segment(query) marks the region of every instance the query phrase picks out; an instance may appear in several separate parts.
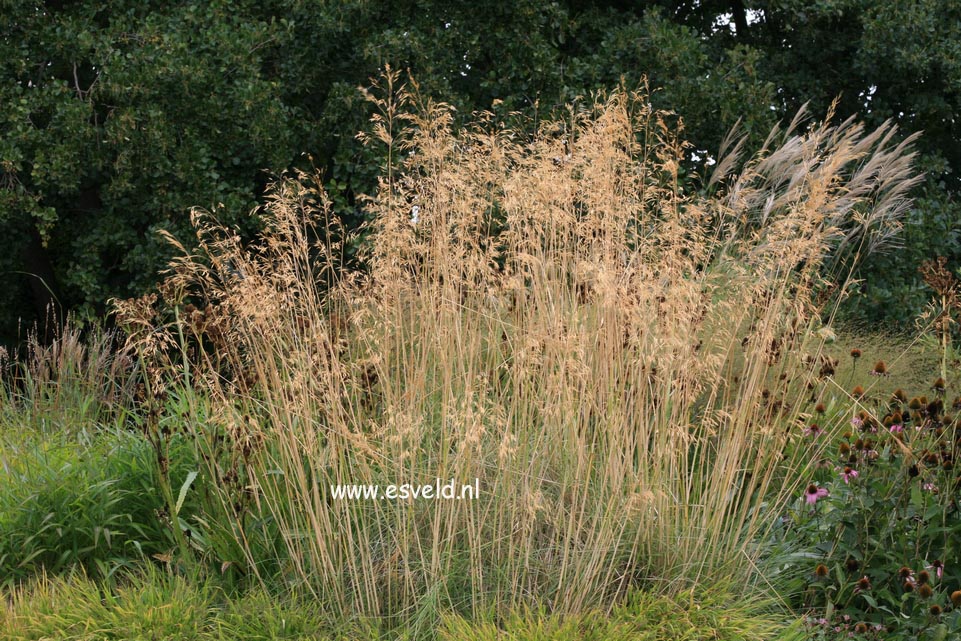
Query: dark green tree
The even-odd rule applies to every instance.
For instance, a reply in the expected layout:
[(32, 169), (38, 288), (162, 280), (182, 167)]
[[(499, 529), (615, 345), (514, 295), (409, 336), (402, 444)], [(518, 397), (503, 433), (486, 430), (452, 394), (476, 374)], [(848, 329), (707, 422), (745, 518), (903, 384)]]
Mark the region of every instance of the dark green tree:
[(695, 150), (687, 170), (694, 180), (736, 120), (756, 144), (778, 119), (790, 118), (805, 101), (818, 117), (838, 98), (837, 117), (856, 115), (874, 125), (893, 117), (904, 134), (924, 129), (920, 146), (928, 179), (909, 218), (902, 250), (871, 258), (864, 264), (865, 294), (853, 309), (862, 317), (880, 319), (919, 305), (924, 293), (914, 271), (920, 259), (940, 253), (959, 263), (957, 190), (961, 134), (956, 116), (961, 98), (961, 10), (954, 3), (856, 0), (705, 0), (632, 2), (579, 0), (496, 2), (452, 0), (263, 0), (176, 0), (172, 2), (0, 0), (0, 230), (9, 250), (0, 254), (0, 334), (15, 335), (18, 317), (33, 323), (52, 301), (88, 317), (101, 314), (109, 297), (131, 295), (150, 289), (171, 251), (155, 232), (163, 227), (189, 243), (189, 209), (209, 208), (244, 235), (257, 226), (251, 215), (272, 175), (292, 167), (322, 169), (338, 212), (353, 226), (364, 220), (357, 196), (371, 189), (383, 159), (354, 139), (371, 115), (359, 89), (386, 64), (412, 72), (424, 94), (452, 103), (461, 115), (480, 109), (524, 112), (525, 123), (594, 91), (647, 78), (657, 107), (673, 109), (682, 117)]

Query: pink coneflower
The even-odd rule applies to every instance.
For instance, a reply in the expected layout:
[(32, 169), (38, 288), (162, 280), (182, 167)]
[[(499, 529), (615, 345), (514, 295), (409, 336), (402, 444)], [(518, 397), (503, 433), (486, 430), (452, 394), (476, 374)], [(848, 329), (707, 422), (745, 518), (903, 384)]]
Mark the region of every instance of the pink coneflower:
[(930, 565), (926, 566), (928, 570), (933, 568), (938, 579), (942, 578), (944, 567), (943, 561), (935, 559)]
[(858, 416), (856, 416), (851, 419), (851, 423), (852, 427), (856, 428), (860, 428), (863, 424), (863, 420)]
[(814, 505), (821, 498), (828, 496), (830, 492), (825, 488), (820, 488), (813, 484), (810, 484), (807, 488), (805, 494), (805, 498), (808, 504)]
[(937, 486), (933, 483), (927, 482), (922, 485), (922, 490), (930, 492), (933, 494), (937, 494), (938, 490)]
[(805, 436), (811, 436), (815, 438), (821, 435), (824, 431), (816, 424), (811, 424), (809, 427), (805, 428), (803, 432)]
[(889, 429), (891, 433), (898, 434), (902, 433), (903, 431), (903, 424), (899, 423), (895, 423), (897, 424), (892, 424)]
[(845, 483), (848, 484), (850, 480), (859, 477), (859, 472), (851, 467), (845, 466), (841, 472), (841, 476)]

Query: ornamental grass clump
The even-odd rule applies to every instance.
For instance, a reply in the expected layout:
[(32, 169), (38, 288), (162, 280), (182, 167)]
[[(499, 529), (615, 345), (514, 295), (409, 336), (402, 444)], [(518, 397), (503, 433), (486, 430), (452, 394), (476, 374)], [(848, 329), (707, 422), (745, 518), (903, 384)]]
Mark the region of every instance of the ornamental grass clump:
[[(708, 182), (708, 197), (685, 188), (680, 172), (687, 148), (677, 118), (652, 108), (646, 94), (620, 90), (523, 133), (482, 114), (458, 130), (450, 106), (426, 100), (388, 73), (372, 103), (378, 111), (368, 142), (386, 150), (380, 187), (364, 204), (371, 222), (363, 246), (364, 270), (347, 269), (342, 259), (351, 240), (334, 219), (323, 188), (304, 175), (279, 180), (261, 214), (267, 226), (259, 242), (247, 248), (210, 213), (195, 213), (200, 248), (173, 263), (161, 300), (122, 303), (120, 318), (174, 387), (188, 382), (215, 407), (193, 430), (243, 558), (230, 560), (256, 574), (271, 559), (290, 580), (306, 586), (339, 611), (425, 622), (450, 609), (467, 612), (532, 605), (569, 613), (609, 604), (638, 585), (676, 593), (710, 581), (752, 583), (759, 541), (783, 506), (806, 488), (808, 456), (784, 460), (785, 445), (802, 416), (819, 361), (801, 359), (837, 290), (821, 276), (849, 256), (891, 240), (913, 179), (905, 145), (891, 145), (891, 126), (870, 133), (851, 121), (774, 130), (763, 149), (745, 160), (741, 144), (733, 141)], [(428, 483), (437, 478), (481, 487), (477, 500), (335, 500), (330, 485)]]

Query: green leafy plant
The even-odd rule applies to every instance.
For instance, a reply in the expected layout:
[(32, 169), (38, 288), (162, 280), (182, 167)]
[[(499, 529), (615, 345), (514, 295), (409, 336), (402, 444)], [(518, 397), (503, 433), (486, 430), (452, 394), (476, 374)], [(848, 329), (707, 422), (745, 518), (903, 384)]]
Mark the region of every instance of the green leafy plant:
[[(122, 431), (99, 433), (89, 441), (77, 441), (61, 436), (21, 438), (14, 442), (0, 437), (0, 477), (4, 489), (0, 493), (0, 581), (8, 585), (42, 570), (51, 573), (63, 572), (79, 564), (92, 576), (110, 577), (116, 570), (169, 552), (172, 542), (163, 514), (165, 503), (156, 486), (155, 465), (149, 445), (138, 435)], [(185, 467), (193, 452), (187, 443), (177, 445), (179, 463), (173, 472), (174, 478), (187, 479)]]
[[(910, 398), (900, 389), (891, 394), (864, 392), (850, 395), (826, 406), (823, 401), (813, 413), (818, 421), (847, 423), (846, 429), (798, 435), (794, 446), (801, 450), (812, 447), (813, 439), (830, 440), (826, 456), (815, 455), (818, 465), (806, 480), (811, 487), (786, 514), (779, 537), (792, 544), (803, 587), (798, 604), (810, 613), (811, 627), (819, 638), (888, 638), (889, 632), (899, 639), (945, 639), (961, 632), (961, 570), (954, 561), (958, 556), (957, 542), (961, 533), (961, 516), (956, 499), (961, 480), (955, 467), (961, 448), (961, 434), (957, 413), (961, 408), (961, 397), (951, 401), (945, 380), (939, 377), (925, 393)], [(861, 372), (884, 376), (888, 368), (879, 362)]]

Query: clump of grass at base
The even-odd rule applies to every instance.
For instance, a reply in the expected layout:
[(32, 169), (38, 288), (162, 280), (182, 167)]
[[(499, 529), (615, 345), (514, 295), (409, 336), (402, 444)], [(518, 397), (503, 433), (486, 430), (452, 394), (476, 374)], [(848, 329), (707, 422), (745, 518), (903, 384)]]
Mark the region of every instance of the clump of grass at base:
[(498, 623), (454, 617), (445, 619), (439, 635), (441, 641), (699, 641), (706, 639), (721, 641), (801, 641), (804, 637), (799, 622), (789, 624), (778, 614), (757, 602), (734, 599), (716, 588), (701, 596), (688, 591), (671, 597), (642, 593), (633, 594), (627, 601), (610, 612), (592, 611), (568, 616), (527, 613), (515, 613)]
[[(852, 122), (773, 131), (767, 146), (746, 162), (723, 156), (709, 198), (683, 192), (677, 175), (685, 150), (675, 118), (652, 109), (645, 94), (622, 91), (542, 125), (531, 141), (482, 116), (465, 130), (454, 131), (450, 109), (399, 89), (397, 77), (388, 73), (371, 141), (389, 149), (381, 189), (366, 204), (372, 223), (364, 272), (344, 269), (345, 241), (322, 189), (305, 178), (280, 180), (262, 214), (268, 229), (254, 251), (202, 214), (195, 216), (201, 249), (174, 262), (161, 296), (119, 303), (120, 319), (150, 369), (201, 388), (219, 408), (194, 434), (253, 573), (263, 561), (247, 516), (270, 517), (275, 558), (336, 611), (413, 620), (414, 634), (429, 628), (444, 613), (543, 607), (559, 613), (584, 611), (617, 600), (641, 584), (671, 594), (720, 580), (746, 589), (755, 580), (756, 545), (784, 504), (797, 495), (811, 459), (782, 459), (791, 432), (807, 406), (806, 382), (817, 370), (802, 355), (832, 298), (822, 276), (849, 254), (870, 249), (893, 235), (912, 180), (906, 145), (890, 147), (887, 128), (868, 133)], [(427, 483), (438, 477), (468, 484), (479, 477), (482, 495), (474, 501), (333, 501), (331, 484)], [(242, 472), (243, 484), (224, 479), (224, 455)]]
[(374, 630), (358, 625), (337, 629), (309, 601), (283, 598), (256, 590), (229, 598), (209, 581), (196, 576), (185, 577), (166, 574), (153, 567), (139, 572), (126, 574), (112, 588), (76, 574), (59, 578), (42, 578), (28, 583), (10, 594), (7, 606), (0, 610), (0, 628), (3, 639), (23, 641), (87, 641), (100, 640), (135, 641), (153, 639), (176, 641), (256, 641), (279, 640), (323, 641), (336, 639), (373, 640), (380, 638)]
[(137, 639), (159, 638), (177, 640), (200, 639), (206, 625), (211, 594), (206, 587), (179, 577), (166, 577), (153, 570), (142, 580), (133, 579), (112, 593), (101, 585), (78, 574), (61, 578), (41, 578), (13, 591), (9, 598), (9, 604), (0, 615), (0, 626), (6, 633), (8, 639), (36, 640)]

